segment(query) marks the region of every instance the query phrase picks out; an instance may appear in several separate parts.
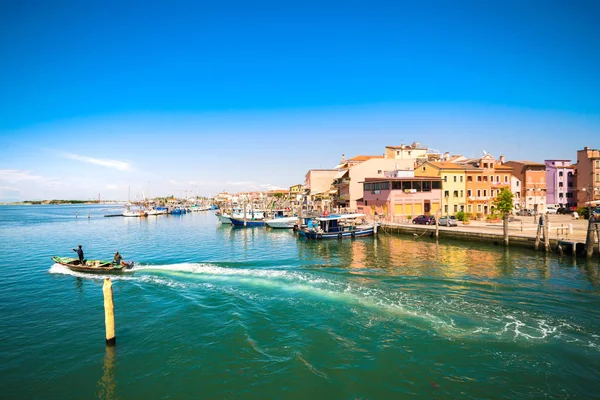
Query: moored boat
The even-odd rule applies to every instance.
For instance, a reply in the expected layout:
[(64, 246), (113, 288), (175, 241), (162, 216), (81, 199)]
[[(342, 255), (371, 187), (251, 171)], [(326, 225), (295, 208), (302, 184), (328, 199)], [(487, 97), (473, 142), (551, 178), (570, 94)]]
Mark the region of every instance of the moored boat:
[(245, 219), (241, 218), (230, 217), (231, 222), (233, 226), (250, 227), (264, 227), (265, 225), (265, 221), (261, 219), (249, 219), (243, 220)]
[(51, 258), (55, 263), (65, 266), (73, 271), (95, 273), (120, 273), (128, 270), (132, 268), (134, 264), (133, 260), (130, 262), (121, 261), (120, 265), (114, 265), (113, 262), (104, 260), (84, 260), (85, 264), (81, 264), (78, 258), (63, 257), (55, 256)]
[(264, 221), (266, 225), (272, 228), (285, 229), (293, 229), (298, 223), (298, 217), (290, 216), (292, 217), (281, 217), (270, 219)]
[(360, 237), (374, 235), (375, 231), (375, 222), (366, 222), (364, 219), (367, 215), (358, 213), (352, 214), (336, 214), (314, 218), (309, 225), (304, 225), (298, 230), (298, 234), (309, 239), (336, 239)]

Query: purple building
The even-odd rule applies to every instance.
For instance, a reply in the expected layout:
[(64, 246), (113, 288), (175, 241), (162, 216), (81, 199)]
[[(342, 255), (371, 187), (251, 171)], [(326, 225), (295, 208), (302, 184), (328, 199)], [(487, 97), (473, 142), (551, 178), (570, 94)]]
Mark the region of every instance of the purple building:
[(570, 160), (545, 160), (546, 172), (546, 186), (547, 190), (546, 195), (546, 205), (558, 205), (562, 207), (576, 207), (576, 199), (574, 194), (576, 190), (574, 186), (574, 166), (572, 165)]

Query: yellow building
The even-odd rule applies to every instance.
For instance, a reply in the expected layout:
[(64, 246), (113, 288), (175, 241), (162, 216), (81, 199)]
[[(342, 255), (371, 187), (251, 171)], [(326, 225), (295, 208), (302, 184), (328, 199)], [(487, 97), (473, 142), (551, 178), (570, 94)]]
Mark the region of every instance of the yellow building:
[(304, 187), (305, 186), (301, 184), (297, 184), (290, 187), (289, 190), (290, 195), (294, 195), (303, 193)]
[(442, 184), (442, 211), (443, 215), (454, 215), (459, 211), (465, 211), (466, 197), (466, 172), (465, 167), (451, 162), (434, 162), (428, 161), (417, 166), (414, 171), (415, 177), (440, 177)]

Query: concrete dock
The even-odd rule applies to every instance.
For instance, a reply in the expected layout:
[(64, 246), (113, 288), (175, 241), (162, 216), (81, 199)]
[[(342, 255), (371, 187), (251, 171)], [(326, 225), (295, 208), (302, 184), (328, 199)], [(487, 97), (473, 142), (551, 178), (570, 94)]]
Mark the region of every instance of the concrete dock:
[[(584, 254), (588, 221), (583, 219), (574, 219), (569, 215), (549, 215), (549, 234), (551, 251)], [(499, 245), (503, 245), (503, 229), (502, 222), (469, 221), (468, 225), (458, 221), (458, 226), (454, 227), (439, 226), (438, 236), (440, 240), (446, 238), (459, 240), (485, 242)], [(537, 230), (537, 221), (539, 216), (534, 220), (533, 216), (514, 217), (509, 224), (509, 247), (521, 247), (534, 249)], [(436, 229), (435, 225), (416, 225), (409, 221), (392, 222), (383, 220), (380, 231), (384, 233), (395, 233), (421, 237), (429, 235), (433, 237)], [(598, 244), (595, 243), (595, 253), (598, 254)], [(539, 250), (544, 250), (543, 243)]]

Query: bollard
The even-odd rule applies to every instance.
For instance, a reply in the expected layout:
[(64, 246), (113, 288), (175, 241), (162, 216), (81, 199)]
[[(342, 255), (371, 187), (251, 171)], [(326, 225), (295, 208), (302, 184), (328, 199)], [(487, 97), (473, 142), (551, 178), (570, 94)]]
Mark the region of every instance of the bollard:
[(112, 284), (110, 278), (106, 278), (103, 285), (104, 302), (105, 316), (106, 340), (106, 344), (109, 346), (114, 346), (116, 343), (115, 333), (114, 310), (113, 295)]

